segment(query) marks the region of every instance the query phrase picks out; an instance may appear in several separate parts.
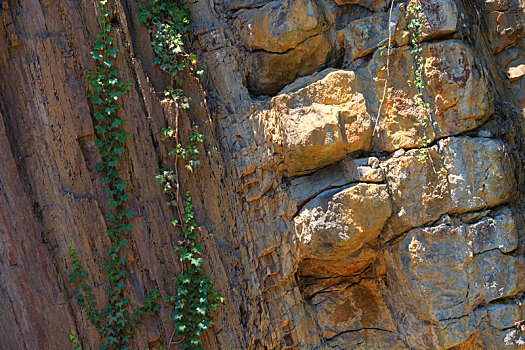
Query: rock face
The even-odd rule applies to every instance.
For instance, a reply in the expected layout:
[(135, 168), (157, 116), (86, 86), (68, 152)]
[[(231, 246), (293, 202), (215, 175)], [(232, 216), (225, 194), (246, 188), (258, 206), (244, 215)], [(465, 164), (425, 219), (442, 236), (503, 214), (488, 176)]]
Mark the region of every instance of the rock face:
[[(192, 49), (208, 77), (201, 83), (186, 75), (181, 86), (192, 100), (189, 111), (178, 111), (175, 103), (158, 98), (171, 79), (155, 67), (147, 30), (136, 22), (136, 0), (112, 0), (113, 27), (120, 52), (115, 64), (122, 79), (134, 85), (123, 101), (122, 117), (131, 136), (118, 169), (129, 185), (130, 207), (136, 214), (126, 250), (130, 304), (138, 306), (157, 285), (163, 299), (177, 291), (172, 279), (183, 271), (176, 251), (182, 234), (169, 228), (173, 216), (154, 177), (161, 164), (169, 164), (168, 147), (160, 139), (160, 129), (178, 121), (183, 140), (193, 128), (206, 135), (198, 175), (181, 172), (181, 189), (192, 194), (208, 274), (226, 301), (217, 312), (215, 324), (202, 339), (205, 349), (521, 349), (525, 340), (520, 321), (524, 321), (525, 263), (524, 188), (525, 12), (522, 0), (419, 1), (423, 87), (417, 87), (411, 42), (414, 1), (352, 0), (188, 1), (193, 21)], [(96, 0), (0, 1), (0, 303), (5, 315), (0, 321), (1, 349), (63, 349), (73, 329), (79, 336), (84, 349), (97, 349), (102, 341), (75, 300), (79, 288), (69, 283), (68, 243), (75, 244), (100, 302), (104, 302), (106, 229), (104, 183), (94, 167), (98, 161), (85, 72), (94, 66), (89, 53), (98, 29)], [(159, 317), (149, 318), (134, 340), (133, 349), (165, 349), (173, 331), (170, 306), (163, 304)]]

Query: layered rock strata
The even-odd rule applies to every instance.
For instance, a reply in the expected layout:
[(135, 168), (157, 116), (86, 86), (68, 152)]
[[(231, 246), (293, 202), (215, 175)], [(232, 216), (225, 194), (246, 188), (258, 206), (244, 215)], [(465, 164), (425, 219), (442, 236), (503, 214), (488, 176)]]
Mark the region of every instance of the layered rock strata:
[[(525, 335), (514, 325), (525, 318), (523, 299), (525, 279), (522, 164), (525, 97), (525, 5), (520, 1), (473, 1), (421, 0), (422, 104), (417, 103), (414, 58), (410, 53), (412, 2), (373, 0), (273, 0), (189, 1), (193, 22), (192, 47), (207, 75), (202, 87), (188, 76), (182, 87), (193, 100), (187, 114), (160, 96), (171, 80), (154, 66), (147, 30), (136, 22), (137, 2), (133, 0), (112, 1), (117, 44), (122, 49), (116, 64), (123, 79), (135, 86), (123, 101), (126, 130), (132, 133), (120, 168), (130, 186), (130, 204), (136, 215), (128, 251), (130, 300), (138, 306), (156, 285), (164, 298), (176, 292), (172, 278), (182, 271), (176, 252), (182, 234), (169, 230), (171, 213), (155, 180), (155, 172), (169, 161), (159, 130), (178, 121), (184, 139), (192, 127), (205, 134), (201, 175), (181, 174), (181, 188), (191, 191), (208, 273), (227, 302), (219, 308), (215, 325), (202, 341), (207, 349), (517, 349), (525, 344)], [(98, 300), (104, 302), (104, 185), (95, 170), (96, 154), (85, 72), (93, 65), (88, 54), (97, 31), (96, 1), (0, 1), (0, 169), (0, 268), (0, 304), (10, 315), (0, 322), (0, 334), (7, 349), (63, 349), (71, 330), (76, 330), (85, 348), (97, 348), (101, 340), (74, 299), (79, 290), (66, 279), (71, 271), (67, 243), (74, 243), (96, 288)], [(133, 347), (157, 349), (168, 341), (173, 330), (169, 306), (164, 305), (158, 318), (149, 319), (137, 336)]]

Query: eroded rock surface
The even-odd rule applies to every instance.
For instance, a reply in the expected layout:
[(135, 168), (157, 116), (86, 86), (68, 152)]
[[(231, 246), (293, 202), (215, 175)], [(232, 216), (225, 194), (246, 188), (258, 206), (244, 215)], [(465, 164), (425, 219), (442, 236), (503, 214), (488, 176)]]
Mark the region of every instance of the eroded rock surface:
[[(261, 325), (252, 347), (322, 349), (466, 349), (517, 348), (522, 340), (519, 331), (513, 328), (522, 315), (521, 297), (525, 287), (518, 276), (522, 275), (522, 183), (520, 170), (522, 71), (520, 24), (508, 24), (512, 30), (483, 27), (478, 20), (488, 11), (512, 11), (508, 14), (522, 19), (521, 5), (440, 1), (421, 1), (422, 74), (425, 84), (421, 90), (415, 84), (415, 66), (410, 45), (414, 2), (396, 2), (390, 11), (389, 4), (373, 1), (316, 1), (315, 15), (300, 25), (306, 28), (302, 34), (290, 31), (282, 49), (257, 53), (242, 28), (237, 32), (246, 50), (238, 53), (238, 62), (246, 62), (249, 92), (258, 96), (243, 103), (253, 107), (241, 120), (226, 111), (218, 112), (224, 132), (235, 130), (236, 139), (224, 138), (234, 152), (231, 161), (238, 184), (239, 200), (247, 214), (243, 239), (250, 244), (246, 254), (257, 261), (251, 280), (254, 300), (263, 305), (264, 315), (253, 315)], [(288, 55), (302, 46), (293, 44), (300, 36), (325, 35), (328, 50), (317, 50), (324, 58), (297, 74), (299, 53), (288, 60), (287, 74), (267, 64), (253, 64), (254, 55), (276, 55), (286, 47)], [(259, 31), (262, 38), (285, 27), (279, 21)], [(232, 13), (233, 23), (247, 14)], [(291, 12), (281, 17), (284, 23), (295, 15)], [(417, 103), (416, 96), (421, 91), (424, 104)], [(266, 9), (255, 4), (250, 13)], [(483, 44), (483, 35), (489, 36), (488, 45)], [(228, 15), (223, 23), (232, 25)]]
[[(181, 173), (181, 188), (191, 192), (205, 252), (206, 269), (226, 303), (218, 309), (215, 326), (202, 338), (206, 349), (519, 349), (525, 342), (520, 322), (525, 319), (525, 228), (523, 215), (525, 72), (524, 3), (518, 0), (420, 0), (420, 28), (423, 87), (417, 87), (411, 40), (414, 1), (354, 0), (188, 1), (193, 20), (192, 50), (207, 75), (202, 87), (187, 76), (182, 87), (192, 101), (189, 112), (177, 111), (176, 103), (158, 99), (171, 80), (155, 67), (147, 31), (136, 22), (137, 1), (111, 1), (119, 55), (115, 63), (121, 76), (135, 87), (123, 100), (123, 114), (130, 137), (120, 167), (130, 189), (130, 205), (137, 214), (130, 238), (129, 282), (131, 304), (141, 305), (147, 292), (158, 286), (163, 297), (176, 293), (172, 278), (182, 271), (176, 252), (180, 233), (169, 231), (171, 213), (154, 178), (160, 164), (169, 160), (158, 131), (178, 120), (183, 139), (193, 127), (206, 135), (199, 175)], [(0, 218), (0, 305), (10, 316), (0, 322), (1, 344), (10, 349), (55, 349), (67, 344), (69, 331), (75, 328), (85, 348), (99, 348), (100, 338), (74, 300), (78, 290), (66, 282), (71, 269), (67, 243), (75, 244), (95, 284), (104, 287), (104, 189), (94, 165), (98, 163), (84, 71), (93, 65), (89, 53), (97, 28), (94, 0), (26, 1), (0, 1), (0, 169)], [(158, 318), (148, 320), (137, 336), (133, 348), (158, 349), (169, 340), (173, 327), (169, 308), (164, 305)], [(102, 289), (96, 287), (97, 298), (103, 298)], [(420, 92), (424, 103), (416, 102)]]

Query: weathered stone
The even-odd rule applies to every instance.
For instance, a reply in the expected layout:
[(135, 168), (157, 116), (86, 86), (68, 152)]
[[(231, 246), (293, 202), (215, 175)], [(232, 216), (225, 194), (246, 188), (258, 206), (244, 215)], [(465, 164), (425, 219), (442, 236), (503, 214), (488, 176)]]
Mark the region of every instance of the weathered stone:
[(436, 123), (435, 132), (439, 135), (454, 135), (475, 128), (485, 121), (493, 112), (493, 94), (489, 87), (487, 75), (483, 68), (475, 63), (471, 49), (459, 41), (452, 40), (435, 44), (423, 45), (422, 55), (425, 59), (424, 70), (425, 90), (430, 96), (432, 106), (435, 112)]
[[(135, 85), (122, 100), (126, 132), (130, 133), (118, 170), (128, 184), (129, 206), (136, 214), (125, 251), (130, 307), (143, 305), (145, 294), (157, 285), (163, 297), (177, 294), (172, 279), (182, 271), (176, 250), (183, 233), (169, 227), (174, 214), (153, 178), (161, 163), (174, 167), (167, 154), (172, 145), (160, 142), (159, 131), (168, 125), (178, 128), (182, 145), (193, 128), (206, 136), (198, 170), (190, 175), (179, 162), (179, 190), (191, 192), (206, 271), (225, 300), (215, 316), (215, 323), (202, 338), (203, 349), (443, 349), (466, 350), (519, 349), (525, 338), (512, 324), (523, 320), (524, 265), (523, 178), (524, 141), (521, 108), (525, 107), (523, 0), (454, 1), (436, 0), (421, 2), (424, 72), (423, 100), (429, 103), (428, 111), (417, 105), (413, 58), (409, 53), (406, 3), (366, 0), (226, 0), (188, 2), (194, 30), (191, 50), (208, 78), (199, 81), (181, 73), (183, 93), (192, 98), (189, 111), (178, 110), (174, 100), (158, 100), (170, 78), (155, 66), (148, 31), (136, 22), (137, 0), (112, 2), (112, 33), (119, 52), (114, 64), (122, 80)], [(95, 286), (96, 300), (104, 301), (106, 251), (104, 185), (94, 165), (101, 160), (96, 152), (85, 71), (94, 66), (90, 53), (98, 26), (95, 0), (0, 1), (0, 308), (8, 311), (0, 323), (1, 349), (61, 349), (74, 328), (86, 349), (99, 349), (101, 338), (74, 301), (79, 288), (66, 282), (71, 271), (67, 243), (74, 243)], [(132, 349), (168, 347), (172, 329), (171, 306), (162, 302), (160, 315), (148, 318), (133, 340)], [(383, 39), (390, 3), (400, 7), (393, 39), (389, 71), (382, 71), (386, 56), (375, 49)], [(423, 147), (423, 136), (432, 142), (428, 152)], [(388, 86), (383, 97), (383, 80), (388, 74)], [(285, 91), (273, 100), (266, 95)], [(312, 74), (327, 67), (338, 68)]]
[(509, 208), (505, 208), (493, 218), (489, 217), (484, 218), (475, 224), (470, 225), (466, 233), (468, 243), (475, 254), (480, 253), (497, 248), (505, 254), (517, 248), (518, 236), (516, 226), (512, 213)]
[(303, 206), (308, 200), (312, 199), (323, 191), (337, 187), (341, 187), (356, 182), (363, 182), (380, 183), (385, 181), (385, 174), (383, 169), (378, 167), (370, 167), (368, 164), (372, 158), (363, 158), (361, 159), (345, 159), (332, 165), (323, 168), (310, 175), (296, 177), (291, 179), (290, 186), (286, 188), (290, 198), (294, 204), (292, 207), (292, 214), (293, 216), (298, 208)]
[(305, 257), (313, 257), (319, 259), (334, 259), (338, 257), (344, 257), (356, 251), (364, 244), (376, 240), (391, 212), (390, 198), (385, 185), (367, 184), (358, 184), (337, 189), (325, 191), (305, 205), (294, 219), (296, 230), (296, 239), (301, 251), (301, 255)]
[(514, 1), (515, 0), (486, 0), (483, 2), (484, 8), (487, 11), (503, 11), (508, 9)]
[(525, 268), (525, 260), (503, 254), (498, 250), (492, 250), (476, 256), (465, 238), (465, 232), (477, 225), (453, 225), (441, 224), (436, 226), (409, 231), (402, 241), (393, 247), (387, 261), (388, 269), (398, 271), (391, 277), (395, 279), (398, 300), (402, 300), (412, 311), (416, 310), (418, 316), (434, 324), (431, 329), (442, 336), (436, 339), (437, 343), (436, 347), (450, 348), (464, 341), (473, 333), (486, 312), (494, 319), (491, 323), (497, 328), (502, 328), (514, 318), (514, 314), (521, 312), (518, 304), (499, 306), (478, 307), (481, 304), (516, 294), (525, 288), (525, 282), (514, 277), (520, 275)]
[(248, 86), (249, 90), (256, 94), (275, 94), (280, 91), (283, 87), (292, 82), (298, 77), (304, 76), (310, 74), (317, 68), (325, 64), (329, 56), (331, 49), (327, 34), (320, 34), (309, 38), (302, 42), (294, 48), (285, 53), (279, 54), (264, 52), (255, 52), (248, 56)]
[(468, 271), (472, 262), (473, 255), (464, 237), (461, 227), (452, 227), (444, 224), (434, 227), (410, 230), (394, 253), (396, 264), (393, 268), (398, 269), (405, 279), (396, 283), (402, 285), (406, 283), (406, 294), (404, 301), (418, 310), (419, 315), (428, 321), (436, 321), (458, 317), (464, 314), (463, 307), (468, 296), (469, 286), (469, 280)]
[(453, 319), (441, 321), (438, 324), (438, 332), (442, 334), (443, 343), (438, 348), (449, 349), (455, 347), (468, 339), (475, 331), (484, 315), (476, 312), (470, 315)]
[(241, 14), (238, 19), (238, 24), (241, 28), (242, 37), (248, 49), (253, 50), (263, 50), (275, 53), (282, 53), (297, 46), (308, 38), (319, 34), (325, 30), (325, 26), (323, 16), (315, 2), (311, 0), (282, 0), (278, 1), (273, 1), (260, 8), (249, 10)]
[[(488, 88), (487, 75), (483, 68), (475, 64), (471, 50), (464, 44), (455, 40), (423, 45), (425, 87), (423, 91), (432, 111), (416, 103), (417, 90), (413, 83), (415, 80), (413, 59), (407, 49), (391, 49), (390, 64), (391, 73), (388, 77), (384, 69), (387, 58), (376, 51), (369, 66), (370, 75), (377, 78), (376, 101), (369, 101), (376, 111), (383, 99), (373, 143), (373, 149), (392, 151), (399, 148), (422, 146), (422, 136), (431, 141), (438, 135), (443, 136), (454, 135), (474, 128), (482, 124), (493, 112), (493, 93)], [(392, 74), (393, 67), (405, 67), (401, 74)], [(385, 78), (387, 82), (386, 93), (383, 100)], [(421, 124), (426, 120), (427, 126)]]
[[(396, 32), (396, 27), (399, 15), (399, 6), (397, 6), (390, 17), (390, 12), (380, 13), (376, 15), (351, 22), (350, 25), (342, 30), (344, 37), (345, 60), (352, 61), (357, 58), (365, 56), (373, 52), (377, 47), (381, 46), (386, 47), (388, 43), (389, 34), (393, 37)], [(382, 51), (386, 54), (386, 50)]]
[[(369, 347), (391, 345), (390, 349), (401, 349), (399, 339), (392, 334), (395, 327), (389, 311), (382, 297), (376, 281), (369, 279), (365, 279), (359, 283), (343, 283), (316, 294), (311, 298), (310, 305), (312, 309), (311, 313), (316, 316), (324, 338), (330, 339), (331, 347), (338, 343), (344, 346), (366, 340)], [(367, 337), (365, 329), (373, 329), (378, 330), (374, 337)], [(391, 338), (387, 340), (383, 338)]]
[(348, 5), (350, 4), (362, 6), (374, 11), (382, 8), (386, 5), (385, 0), (335, 0), (335, 2), (339, 5)]
[[(464, 213), (498, 205), (509, 200), (515, 186), (510, 159), (505, 156), (506, 149), (502, 142), (483, 138), (473, 138), (453, 137), (439, 141), (439, 146), (432, 147), (422, 154), (426, 161), (422, 163), (419, 151), (410, 151), (398, 158), (392, 158), (383, 164), (386, 170), (386, 179), (392, 196), (393, 214), (389, 224), (395, 232), (402, 232), (406, 230), (438, 219), (441, 215), (449, 212)], [(481, 182), (480, 178), (488, 179)]]
[(519, 79), (523, 77), (525, 74), (525, 64), (521, 64), (516, 66), (510, 67), (508, 68), (507, 73), (508, 77), (510, 81), (514, 81)]
[[(515, 182), (512, 163), (505, 145), (500, 141), (482, 138), (454, 138), (443, 139), (439, 142), (440, 152), (443, 159), (443, 166), (446, 171), (451, 202), (451, 209), (455, 212), (466, 212), (494, 206), (508, 201), (514, 192)], [(482, 181), (478, 179), (487, 179)]]
[[(421, 122), (428, 119), (427, 111), (417, 103), (415, 98), (417, 91), (413, 84), (415, 80), (413, 59), (406, 47), (404, 48), (394, 48), (390, 50), (389, 67), (388, 79), (386, 69), (387, 57), (386, 53), (375, 52), (368, 68), (370, 76), (374, 78), (376, 87), (374, 95), (369, 102), (374, 111), (373, 117), (374, 135), (372, 149), (377, 150), (392, 152), (400, 148), (410, 148), (423, 146), (421, 136), (425, 136), (432, 141), (435, 137), (432, 127), (424, 127)], [(395, 67), (403, 67), (403, 70), (396, 70), (396, 74), (393, 74)], [(381, 107), (380, 114), (376, 111)], [(385, 91), (385, 81), (388, 86)]]
[(525, 273), (525, 260), (521, 257), (516, 257), (505, 255), (498, 250), (492, 250), (476, 256), (475, 262), (476, 268), (473, 279), (476, 284), (472, 284), (473, 289), (470, 293), (474, 294), (479, 291), (484, 300), (488, 302), (505, 297), (513, 296), (521, 291), (525, 290), (525, 283), (524, 279), (520, 277)]
[(371, 121), (367, 111), (364, 97), (358, 90), (362, 90), (361, 82), (354, 72), (338, 70), (326, 70), (306, 79), (301, 79), (286, 88), (276, 97), (272, 99), (272, 108), (276, 111), (279, 122), (282, 127), (285, 170), (289, 175), (298, 175), (311, 172), (323, 166), (336, 162), (352, 152), (369, 149), (372, 133)]
[(496, 328), (501, 330), (511, 328), (515, 325), (515, 323), (524, 319), (525, 317), (525, 307), (522, 305), (520, 305), (520, 301), (507, 301), (500, 303), (494, 303), (487, 306), (487, 312), (489, 320), (490, 325)]
[(523, 25), (520, 20), (519, 15), (516, 11), (490, 11), (487, 17), (491, 45), (493, 52), (497, 53), (515, 43), (518, 38), (523, 34)]
[(449, 209), (450, 203), (449, 191), (446, 176), (443, 172), (438, 171), (441, 166), (440, 156), (437, 152), (437, 147), (433, 147), (423, 154), (433, 160), (424, 162), (418, 157), (419, 151), (410, 151), (398, 158), (393, 158), (387, 161), (382, 165), (386, 170), (386, 179), (392, 198), (393, 213), (389, 225), (395, 234), (437, 219)]
[[(421, 10), (417, 11), (419, 18), (422, 22), (420, 27), (418, 29), (418, 35), (421, 41), (449, 34), (456, 31), (458, 13), (456, 5), (454, 1), (444, 0), (434, 0), (432, 1), (418, 1), (417, 5), (421, 6)], [(416, 0), (411, 0), (407, 6), (408, 10), (409, 9), (416, 5)], [(407, 11), (407, 22), (412, 21), (412, 15), (411, 11)]]

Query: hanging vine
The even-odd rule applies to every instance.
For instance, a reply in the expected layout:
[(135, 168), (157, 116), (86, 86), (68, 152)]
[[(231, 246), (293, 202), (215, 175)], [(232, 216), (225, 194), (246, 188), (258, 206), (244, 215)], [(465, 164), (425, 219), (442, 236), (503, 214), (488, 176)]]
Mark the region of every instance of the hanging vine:
[[(123, 130), (124, 120), (118, 115), (123, 106), (117, 102), (130, 88), (130, 84), (118, 80), (118, 71), (113, 65), (119, 51), (111, 36), (110, 12), (107, 6), (108, 0), (99, 0), (99, 22), (102, 27), (96, 40), (94, 49), (91, 53), (97, 67), (87, 75), (91, 84), (93, 93), (89, 94), (89, 98), (95, 107), (94, 113), (96, 138), (95, 142), (102, 160), (97, 166), (97, 170), (104, 176), (103, 180), (106, 185), (106, 194), (112, 210), (106, 214), (108, 226), (106, 233), (111, 243), (106, 249), (110, 259), (104, 266), (109, 284), (107, 292), (107, 303), (102, 310), (98, 310), (92, 287), (86, 283), (87, 273), (80, 261), (78, 254), (73, 246), (69, 245), (73, 271), (70, 276), (71, 283), (80, 283), (80, 292), (78, 296), (79, 305), (84, 307), (88, 318), (97, 329), (100, 335), (106, 339), (107, 343), (102, 345), (101, 349), (129, 350), (131, 339), (143, 322), (144, 316), (152, 315), (161, 308), (156, 302), (159, 296), (157, 289), (147, 297), (144, 305), (133, 312), (129, 310), (130, 302), (125, 292), (126, 282), (126, 257), (122, 257), (122, 249), (128, 244), (124, 234), (131, 232), (133, 227), (131, 221), (134, 213), (125, 207), (130, 197), (126, 191), (127, 185), (122, 179), (116, 167), (124, 151), (124, 146), (130, 134)], [(76, 334), (72, 333), (71, 338), (73, 349), (81, 349)]]
[[(419, 0), (413, 0), (408, 7), (411, 19), (408, 25), (411, 35), (409, 52), (412, 57), (414, 64), (414, 73), (415, 77), (413, 84), (416, 89), (416, 93), (414, 97), (416, 103), (424, 112), (424, 117), (420, 122), (423, 129), (420, 139), (421, 147), (416, 155), (424, 164), (429, 161), (435, 173), (437, 173), (429, 150), (432, 140), (426, 136), (426, 131), (431, 123), (430, 104), (423, 101), (423, 91), (425, 84), (423, 75), (425, 60), (422, 55), (422, 51), (420, 32), (423, 22), (422, 13), (422, 7)], [(393, 34), (392, 29), (392, 16), (395, 0), (392, 0), (390, 4), (388, 26), (388, 38), (384, 40), (387, 44), (378, 47), (380, 56), (382, 56), (386, 48), (386, 65), (380, 69), (385, 72), (385, 78), (381, 79), (374, 77), (375, 82), (380, 80), (384, 82), (382, 95), (379, 101), (379, 106), (373, 130), (374, 135), (377, 129), (382, 108), (387, 92), (388, 81), (390, 73), (389, 68), (391, 49), (393, 46), (392, 38)], [(444, 169), (440, 168), (439, 172), (443, 173)]]
[[(422, 51), (420, 33), (420, 29), (423, 22), (421, 16), (422, 6), (417, 0), (411, 3), (408, 9), (412, 18), (408, 26), (411, 31), (412, 36), (410, 42), (412, 46), (410, 53), (413, 58), (415, 67), (414, 71), (415, 77), (414, 84), (417, 90), (415, 97), (414, 96), (416, 102), (425, 112), (425, 116), (420, 125), (425, 129), (429, 126), (430, 121), (428, 111), (431, 105), (427, 102), (425, 103), (423, 99), (423, 92), (424, 86), (423, 71), (425, 60), (422, 55)], [(424, 134), (424, 130), (421, 139), (421, 143), (423, 147), (419, 149), (417, 156), (424, 163), (428, 160), (432, 161), (432, 160), (427, 147), (431, 144), (431, 140)]]
[[(168, 349), (175, 343), (180, 343), (183, 349), (200, 349), (200, 336), (213, 324), (213, 316), (218, 306), (224, 300), (213, 289), (211, 280), (204, 274), (203, 267), (202, 247), (196, 240), (197, 226), (194, 215), (191, 196), (187, 191), (184, 202), (180, 197), (179, 189), (178, 168), (179, 163), (185, 163), (185, 168), (190, 174), (199, 166), (199, 146), (203, 141), (203, 135), (192, 130), (187, 146), (183, 146), (179, 141), (178, 124), (178, 114), (176, 112), (175, 129), (169, 127), (161, 131), (163, 140), (170, 139), (174, 140), (176, 147), (169, 153), (174, 159), (174, 170), (163, 169), (157, 175), (157, 179), (168, 199), (167, 205), (175, 207), (178, 217), (170, 222), (173, 226), (182, 230), (184, 239), (180, 242), (179, 255), (185, 272), (177, 277), (177, 295), (169, 297), (167, 301), (174, 304), (173, 314), (174, 330), (168, 342)], [(198, 78), (204, 73), (198, 70), (196, 56), (185, 51), (184, 41), (190, 29), (189, 22), (189, 13), (186, 6), (172, 0), (152, 0), (148, 7), (139, 5), (138, 23), (147, 25), (155, 55), (155, 63), (163, 70), (171, 75), (173, 84), (180, 86), (181, 81), (178, 74), (187, 68)], [(170, 97), (183, 109), (187, 109), (190, 102), (181, 89), (168, 85), (164, 95)], [(174, 341), (175, 334), (179, 340)]]

